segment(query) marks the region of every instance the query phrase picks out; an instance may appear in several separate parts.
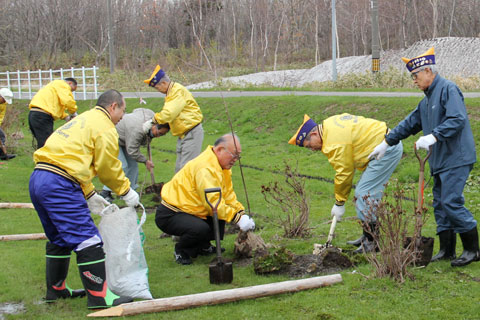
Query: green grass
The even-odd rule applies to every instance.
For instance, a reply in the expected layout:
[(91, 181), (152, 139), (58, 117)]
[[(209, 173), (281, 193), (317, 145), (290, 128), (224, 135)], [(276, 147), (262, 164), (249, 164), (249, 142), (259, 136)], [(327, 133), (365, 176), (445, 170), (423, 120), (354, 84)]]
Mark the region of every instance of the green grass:
[[(226, 100), (235, 130), (242, 140), (242, 164), (263, 169), (263, 171), (244, 167), (244, 172), (251, 209), (254, 213), (259, 233), (267, 242), (284, 246), (298, 254), (312, 253), (314, 243), (325, 243), (329, 227), (330, 210), (334, 200), (332, 183), (308, 179), (306, 183), (311, 199), (311, 223), (314, 228), (312, 237), (305, 239), (284, 239), (278, 221), (280, 210), (267, 206), (260, 191), (263, 184), (283, 179), (270, 171), (283, 169), (283, 162), (298, 163), (300, 173), (333, 180), (334, 172), (324, 155), (286, 144), (307, 112), (315, 121), (343, 112), (381, 119), (392, 128), (417, 105), (419, 98), (382, 98), (285, 96), (281, 97), (263, 97), (231, 98)], [(343, 283), (320, 289), (179, 311), (135, 316), (132, 319), (267, 319), (478, 319), (480, 296), (480, 263), (475, 263), (463, 268), (452, 268), (448, 262), (439, 262), (422, 269), (414, 269), (415, 280), (408, 280), (400, 285), (389, 279), (365, 278), (371, 275), (371, 267), (365, 263), (342, 273)], [(63, 300), (51, 305), (40, 303), (45, 291), (44, 249), (45, 241), (19, 241), (15, 242), (0, 242), (0, 267), (3, 271), (0, 276), (0, 302), (23, 302), (27, 311), (16, 315), (6, 315), (6, 319), (83, 319), (88, 313), (85, 299)], [(212, 257), (200, 257), (190, 266), (178, 266), (173, 259), (173, 244), (171, 239), (159, 239), (161, 233), (155, 225), (152, 195), (142, 196), (142, 202), (150, 208), (144, 231), (146, 235), (145, 252), (149, 268), (149, 277), (152, 295), (157, 298), (248, 286), (287, 280), (286, 276), (259, 276), (254, 274), (252, 266), (241, 267), (234, 265), (234, 282), (228, 285), (209, 285), (208, 264)], [(33, 168), (30, 134), (26, 125), (27, 110), (24, 106), (27, 101), (16, 101), (15, 107), (24, 108), (18, 123), (26, 138), (15, 142), (16, 159), (0, 164), (0, 201), (5, 202), (29, 202), (28, 181)], [(218, 136), (230, 130), (221, 98), (198, 98), (204, 117), (205, 134), (204, 147), (213, 143)], [(1, 209), (0, 234), (38, 233), (43, 231), (34, 209)], [(152, 147), (156, 181), (168, 181), (174, 173), (176, 139), (169, 135), (154, 140)], [(404, 140), (405, 156), (394, 174), (414, 198), (418, 177), (418, 162), (413, 153), (413, 143), (418, 136)], [(361, 233), (350, 198), (347, 204), (346, 219), (337, 225), (334, 246), (344, 246), (345, 241), (356, 237)], [(479, 169), (475, 168), (465, 192), (467, 206), (480, 221)], [(480, 99), (466, 99), (470, 120), (479, 151), (480, 113)], [(68, 281), (72, 288), (80, 288), (81, 284), (73, 254)], [(233, 170), (235, 188), (240, 201), (246, 204), (238, 165)], [(422, 235), (434, 237), (436, 228), (431, 207), (428, 220)], [(232, 259), (235, 235), (228, 235), (222, 244), (227, 248), (225, 255)], [(164, 99), (147, 99), (149, 109), (160, 110)], [(141, 164), (139, 181), (146, 186), (150, 184), (150, 177)], [(139, 106), (137, 98), (126, 101), (128, 112)], [(80, 101), (80, 111), (85, 111), (95, 104), (91, 101)], [(426, 202), (431, 203), (431, 182), (426, 188)], [(407, 200), (406, 205), (413, 209), (413, 203)], [(461, 244), (457, 245), (457, 254), (461, 253)], [(98, 190), (102, 185), (95, 180)]]

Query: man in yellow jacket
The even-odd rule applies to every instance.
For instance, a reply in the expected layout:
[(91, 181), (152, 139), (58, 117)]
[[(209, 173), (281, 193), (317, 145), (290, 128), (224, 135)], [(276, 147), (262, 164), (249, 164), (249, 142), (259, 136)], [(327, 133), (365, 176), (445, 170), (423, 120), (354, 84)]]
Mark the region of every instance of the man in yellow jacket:
[[(49, 136), (53, 133), (53, 124), (55, 120), (62, 119), (68, 121), (77, 115), (77, 106), (72, 93), (77, 87), (77, 83), (75, 79), (71, 78), (67, 78), (63, 80), (55, 80), (51, 82), (37, 92), (31, 101), (29, 105), (30, 110), (28, 119), (30, 129), (37, 142), (37, 147), (42, 148)], [(67, 110), (68, 114), (64, 111)]]
[[(46, 301), (53, 301), (59, 298), (70, 298), (84, 295), (86, 291), (88, 298), (88, 308), (108, 307), (130, 301), (130, 298), (117, 296), (108, 289), (105, 271), (105, 256), (102, 239), (90, 213), (99, 214), (109, 203), (95, 191), (92, 179), (97, 175), (103, 184), (107, 185), (125, 201), (128, 206), (135, 206), (139, 204), (139, 196), (130, 186), (130, 182), (123, 172), (121, 162), (118, 158), (119, 149), (117, 131), (114, 125), (119, 122), (125, 113), (125, 102), (121, 94), (115, 90), (108, 90), (99, 97), (95, 108), (85, 112), (56, 130), (41, 148), (34, 153), (35, 169), (31, 176), (29, 186), (30, 196), (49, 241), (46, 245), (46, 278), (47, 286)], [(71, 290), (65, 283), (72, 249), (76, 252), (78, 265), (82, 281), (86, 290)]]
[[(163, 232), (181, 237), (175, 246), (174, 255), (177, 263), (185, 265), (193, 263), (191, 258), (195, 258), (198, 254), (203, 255), (211, 254), (216, 252), (216, 248), (209, 242), (214, 239), (212, 214), (212, 210), (205, 198), (205, 189), (217, 187), (221, 187), (222, 197), (218, 207), (218, 213), (220, 237), (223, 238), (225, 223), (236, 223), (242, 231), (254, 230), (255, 225), (254, 220), (244, 213), (244, 206), (238, 201), (234, 191), (231, 176), (231, 168), (240, 157), (241, 149), (239, 138), (230, 134), (226, 134), (218, 139), (213, 146), (209, 146), (196, 158), (185, 165), (180, 171), (176, 173), (172, 180), (164, 185), (161, 192), (162, 202), (157, 208), (155, 221), (157, 225)], [(219, 193), (209, 193), (208, 198), (213, 205), (218, 201)]]
[(320, 151), (326, 155), (330, 163), (336, 172), (334, 182), (335, 203), (330, 214), (340, 220), (345, 212), (345, 203), (351, 191), (355, 170), (364, 171), (356, 186), (355, 195), (355, 206), (358, 218), (362, 221), (364, 228), (363, 234), (358, 240), (346, 242), (359, 247), (355, 253), (370, 252), (376, 250), (372, 235), (369, 231), (377, 232), (375, 212), (375, 203), (381, 199), (385, 185), (401, 159), (403, 148), (401, 144), (387, 148), (385, 155), (388, 159), (382, 158), (381, 160), (371, 159), (371, 154), (374, 149), (383, 139), (388, 130), (385, 122), (344, 113), (327, 118), (319, 126), (305, 114), (303, 123), (289, 142), (290, 144), (308, 148), (314, 151)]
[(144, 123), (143, 128), (146, 134), (154, 124), (169, 124), (172, 135), (178, 137), (176, 151), (177, 156), (175, 168), (175, 172), (178, 172), (186, 163), (199, 155), (201, 151), (204, 135), (204, 131), (202, 125), (203, 115), (198, 105), (193, 96), (185, 87), (178, 83), (170, 81), (168, 76), (158, 64), (150, 78), (143, 81), (160, 92), (166, 95), (164, 105), (161, 111), (155, 114), (153, 118)]
[[(11, 104), (13, 100), (13, 94), (11, 90), (7, 88), (1, 88), (0, 91), (0, 125), (2, 124), (6, 113), (6, 110), (7, 104)], [(0, 139), (1, 143), (0, 154), (0, 159), (3, 160), (8, 160), (16, 157), (16, 155), (14, 154), (7, 154), (6, 145), (5, 147), (6, 141), (6, 136), (3, 130), (0, 127)]]

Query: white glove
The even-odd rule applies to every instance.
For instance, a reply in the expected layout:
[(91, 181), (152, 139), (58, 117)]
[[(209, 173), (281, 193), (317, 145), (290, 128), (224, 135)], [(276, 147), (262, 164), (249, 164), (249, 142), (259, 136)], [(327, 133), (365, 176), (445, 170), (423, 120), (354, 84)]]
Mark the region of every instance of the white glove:
[(376, 159), (376, 160), (380, 160), (384, 155), (389, 145), (384, 141), (375, 147), (373, 151), (368, 157), (369, 160)]
[(422, 149), (429, 150), (429, 147), (436, 143), (437, 141), (437, 139), (432, 135), (434, 134), (428, 134), (430, 135), (423, 136), (419, 138), (415, 144), (417, 150)]
[(120, 198), (125, 201), (125, 202), (127, 206), (132, 207), (139, 205), (139, 196), (137, 192), (133, 189), (131, 187), (127, 194)]
[(333, 208), (332, 206), (331, 215), (332, 217), (335, 216), (337, 217), (337, 221), (341, 221), (341, 219), (345, 212), (345, 205), (342, 205), (340, 206), (336, 204), (334, 204)]
[(68, 115), (63, 119), (67, 122), (68, 122), (77, 116), (78, 116), (78, 114), (76, 111), (75, 113)]
[(110, 205), (110, 203), (105, 199), (97, 193), (94, 193), (94, 195), (90, 197), (87, 201), (88, 206), (91, 213), (97, 214), (99, 215), (106, 206)]
[(149, 120), (143, 123), (142, 128), (143, 131), (146, 135), (152, 127), (153, 125), (152, 119)]
[(250, 230), (254, 230), (255, 229), (255, 225), (254, 220), (247, 215), (243, 214), (241, 217), (237, 224), (237, 225), (242, 231), (246, 232)]

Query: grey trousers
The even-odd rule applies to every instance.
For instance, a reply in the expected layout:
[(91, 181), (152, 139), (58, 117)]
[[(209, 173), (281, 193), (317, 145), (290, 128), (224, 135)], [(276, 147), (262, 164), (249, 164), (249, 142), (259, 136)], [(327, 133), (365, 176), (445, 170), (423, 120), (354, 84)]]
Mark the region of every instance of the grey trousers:
[(204, 137), (204, 131), (201, 123), (186, 134), (183, 139), (179, 138), (177, 142), (176, 152), (177, 156), (175, 168), (175, 172), (177, 172), (189, 161), (197, 157), (201, 153), (202, 149), (202, 145)]

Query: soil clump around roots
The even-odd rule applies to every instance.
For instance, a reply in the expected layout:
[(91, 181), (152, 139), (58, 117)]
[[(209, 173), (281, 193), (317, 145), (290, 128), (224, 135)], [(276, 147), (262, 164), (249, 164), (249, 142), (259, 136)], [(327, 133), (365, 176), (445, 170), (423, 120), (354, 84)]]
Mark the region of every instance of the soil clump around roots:
[(239, 232), (238, 236), (235, 242), (234, 252), (236, 257), (235, 262), (237, 266), (246, 266), (251, 264), (253, 259), (254, 272), (261, 275), (276, 274), (285, 274), (291, 277), (297, 277), (314, 276), (324, 274), (331, 274), (352, 267), (354, 264), (347, 255), (339, 249), (334, 247), (330, 247), (323, 250), (318, 254), (296, 255), (284, 247), (276, 248), (272, 248), (267, 245), (259, 235), (252, 232)]

